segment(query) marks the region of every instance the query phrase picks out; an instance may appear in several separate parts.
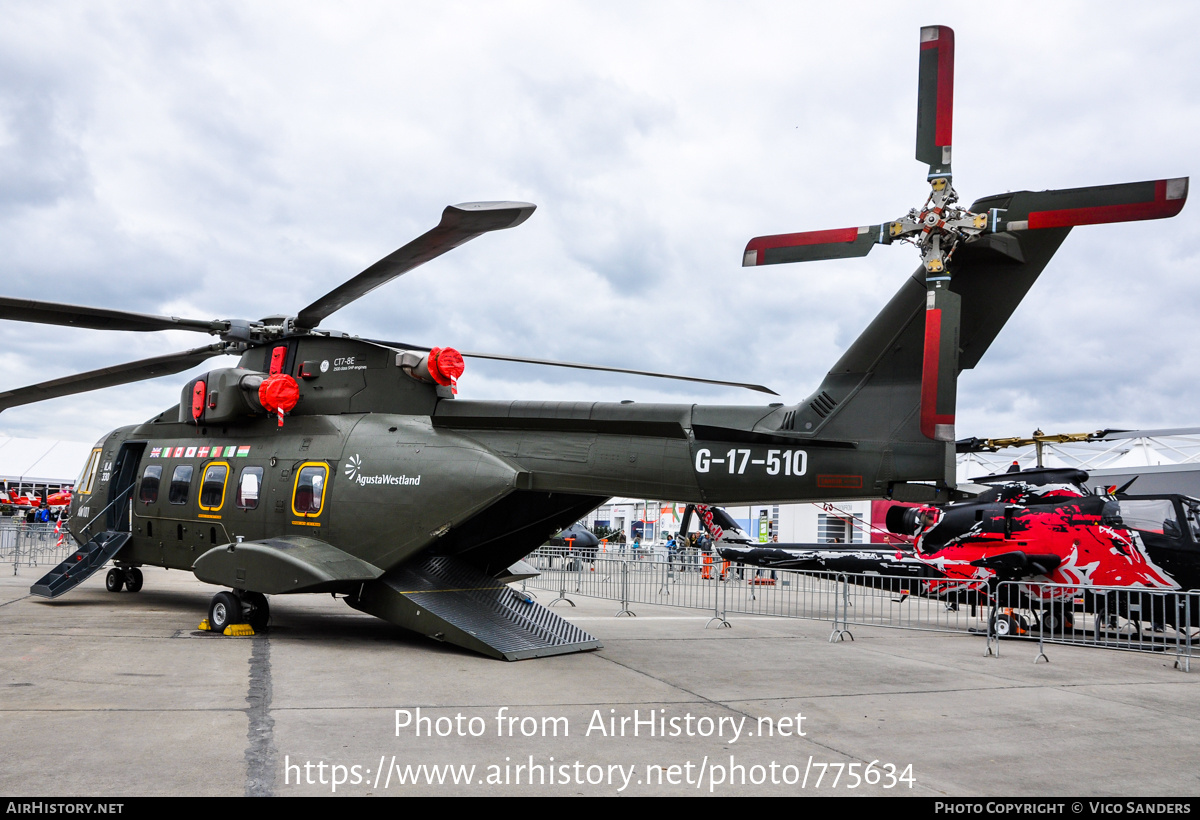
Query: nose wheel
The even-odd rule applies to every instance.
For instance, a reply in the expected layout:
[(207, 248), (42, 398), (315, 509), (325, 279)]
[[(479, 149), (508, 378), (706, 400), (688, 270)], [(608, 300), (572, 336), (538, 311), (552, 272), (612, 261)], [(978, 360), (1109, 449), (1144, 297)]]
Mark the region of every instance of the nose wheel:
[(119, 592), (124, 588), (130, 592), (135, 593), (141, 590), (144, 580), (142, 572), (136, 567), (112, 567), (106, 575), (106, 589), (110, 592)]
[(235, 594), (223, 591), (216, 594), (211, 601), (208, 620), (212, 631), (223, 633), (227, 627), (243, 622), (241, 602)]
[(139, 568), (135, 567), (130, 567), (123, 571), (124, 574), (125, 586), (128, 592), (135, 593), (142, 589), (144, 580), (143, 574)]

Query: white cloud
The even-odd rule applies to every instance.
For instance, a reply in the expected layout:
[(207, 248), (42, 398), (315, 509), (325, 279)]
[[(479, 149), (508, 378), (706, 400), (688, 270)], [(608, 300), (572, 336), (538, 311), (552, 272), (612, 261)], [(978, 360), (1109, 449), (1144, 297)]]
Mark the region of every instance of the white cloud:
[[(793, 402), (802, 398), (917, 263), (909, 248), (880, 248), (866, 259), (754, 270), (739, 267), (744, 242), (756, 234), (868, 224), (895, 217), (924, 199), (924, 170), (912, 159), (918, 26), (940, 20), (956, 29), (955, 182), (966, 200), (1009, 189), (1077, 186), (1189, 174), (1200, 117), (1194, 41), (1200, 14), (1191, 4), (1043, 3), (955, 9), (770, 3), (152, 3), (7, 4), (0, 44), (0, 227), (7, 294), (210, 319), (291, 313), (432, 225), (446, 203), (476, 199), (526, 199), (540, 208), (525, 226), (476, 240), (332, 316), (326, 324), (368, 336), (764, 382)], [(1197, 222), (1194, 204), (1175, 220), (1076, 230), (960, 392), (959, 435), (999, 436), (1046, 428), (1193, 425)], [(105, 334), (11, 323), (0, 331), (7, 387), (205, 343), (182, 334)], [(757, 396), (471, 362), (461, 385), (462, 396), (758, 402)], [(115, 424), (140, 420), (176, 402), (187, 374), (0, 414), (3, 433), (94, 438)]]

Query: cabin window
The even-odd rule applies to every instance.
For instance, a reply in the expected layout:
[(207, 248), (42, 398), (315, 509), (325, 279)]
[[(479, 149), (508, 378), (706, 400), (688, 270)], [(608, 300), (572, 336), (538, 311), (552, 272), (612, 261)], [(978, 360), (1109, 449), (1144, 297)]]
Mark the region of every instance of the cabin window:
[(162, 473), (162, 465), (151, 465), (146, 468), (142, 477), (139, 495), (139, 500), (147, 505), (157, 501)]
[(323, 505), (328, 469), (326, 464), (307, 464), (302, 466), (297, 475), (293, 498), (293, 512), (298, 516), (306, 516), (310, 517), (319, 515)]
[(264, 471), (262, 467), (246, 467), (242, 469), (239, 481), (236, 502), (238, 507), (244, 509), (255, 509), (258, 505), (261, 485)]
[(229, 469), (228, 465), (222, 462), (217, 462), (208, 465), (205, 470), (201, 488), (200, 507), (205, 510), (214, 511), (219, 510), (223, 504)]
[(96, 447), (91, 453), (77, 482), (78, 492), (81, 494), (90, 494), (99, 463), (102, 450)]
[(174, 470), (169, 490), (169, 503), (181, 505), (187, 503), (190, 485), (194, 469), (192, 465), (177, 465)]

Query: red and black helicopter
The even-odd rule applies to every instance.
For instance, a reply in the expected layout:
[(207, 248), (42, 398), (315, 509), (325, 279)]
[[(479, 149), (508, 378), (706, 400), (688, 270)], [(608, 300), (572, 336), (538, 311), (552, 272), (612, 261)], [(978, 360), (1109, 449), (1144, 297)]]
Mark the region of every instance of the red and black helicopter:
[[(1179, 494), (1136, 495), (1124, 492), (1131, 483), (1104, 493), (1087, 488), (1088, 472), (1073, 468), (1036, 468), (971, 479), (986, 488), (973, 499), (941, 505), (893, 506), (887, 512), (888, 531), (914, 540), (905, 545), (758, 544), (724, 538), (716, 546), (724, 559), (772, 569), (878, 575), (893, 579), (913, 579), (903, 586), (915, 594), (955, 601), (978, 602), (989, 599), (999, 581), (1024, 581), (1019, 599), (1002, 602), (1044, 612), (1057, 627), (1069, 624), (1071, 610), (1055, 604), (1082, 594), (1092, 597), (1090, 587), (1117, 587), (1156, 593), (1200, 588), (1200, 500)], [(1161, 622), (1177, 623), (1177, 607), (1167, 607)], [(1200, 627), (1200, 612), (1193, 612), (1189, 623)]]

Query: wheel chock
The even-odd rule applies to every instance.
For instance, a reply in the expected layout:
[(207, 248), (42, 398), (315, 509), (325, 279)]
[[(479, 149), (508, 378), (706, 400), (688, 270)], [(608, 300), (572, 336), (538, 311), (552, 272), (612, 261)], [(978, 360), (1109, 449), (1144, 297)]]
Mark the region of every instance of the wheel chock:
[[(254, 636), (256, 633), (250, 625), (246, 624), (235, 624), (227, 627), (222, 634), (226, 636)], [(214, 631), (207, 617), (199, 624), (198, 629), (202, 631), (212, 632)]]

